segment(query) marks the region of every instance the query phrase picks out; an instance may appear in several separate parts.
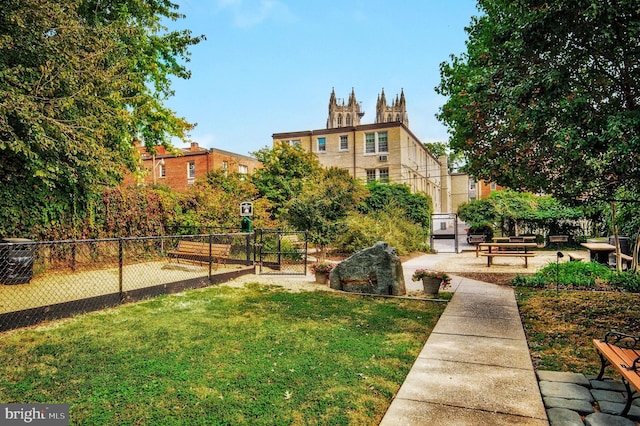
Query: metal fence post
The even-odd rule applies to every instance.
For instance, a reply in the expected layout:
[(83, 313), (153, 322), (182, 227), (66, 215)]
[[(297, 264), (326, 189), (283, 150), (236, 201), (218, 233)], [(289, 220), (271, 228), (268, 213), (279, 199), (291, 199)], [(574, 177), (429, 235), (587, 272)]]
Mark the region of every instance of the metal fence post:
[(121, 303), (123, 300), (123, 239), (119, 237), (118, 242), (118, 260), (119, 282), (119, 296)]
[(209, 281), (212, 282), (212, 251), (213, 235), (209, 233), (208, 240), (209, 244), (208, 263), (209, 268), (208, 275)]

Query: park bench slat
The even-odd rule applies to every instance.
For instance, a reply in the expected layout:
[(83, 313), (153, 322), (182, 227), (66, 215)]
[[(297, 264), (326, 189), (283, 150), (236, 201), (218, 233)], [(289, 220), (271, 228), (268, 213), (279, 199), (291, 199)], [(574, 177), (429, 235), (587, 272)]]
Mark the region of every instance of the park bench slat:
[[(622, 376), (627, 392), (627, 402), (620, 415), (624, 416), (628, 413), (634, 398), (631, 387), (640, 392), (640, 338), (635, 336), (628, 336), (621, 333), (609, 332), (604, 339), (594, 339), (593, 342), (601, 360), (601, 369), (597, 379), (602, 381), (606, 365), (610, 365)], [(631, 344), (624, 344), (625, 340), (627, 342), (631, 341)], [(613, 336), (613, 340), (608, 339)]]
[(231, 245), (229, 244), (210, 243), (180, 240), (176, 248), (168, 253), (168, 257), (171, 259), (175, 259), (179, 262), (180, 259), (195, 262), (205, 263), (211, 261), (216, 261), (216, 269), (221, 263), (226, 265), (226, 261), (230, 253)]

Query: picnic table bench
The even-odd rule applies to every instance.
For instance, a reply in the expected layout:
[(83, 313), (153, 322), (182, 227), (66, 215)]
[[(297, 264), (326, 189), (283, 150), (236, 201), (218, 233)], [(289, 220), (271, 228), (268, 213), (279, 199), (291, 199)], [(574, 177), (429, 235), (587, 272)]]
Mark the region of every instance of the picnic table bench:
[(606, 365), (611, 365), (622, 377), (627, 393), (627, 399), (625, 407), (620, 413), (621, 416), (626, 416), (630, 409), (632, 403), (638, 396), (634, 397), (631, 387), (640, 392), (640, 336), (634, 336), (622, 333), (612, 331), (607, 333), (603, 339), (594, 339), (593, 342), (601, 360), (601, 368), (597, 380), (602, 380)]
[(216, 264), (216, 269), (221, 263), (226, 265), (226, 261), (230, 253), (231, 248), (230, 244), (213, 243), (184, 240), (179, 240), (176, 248), (168, 253), (168, 257), (171, 259), (176, 259), (179, 264), (180, 259), (181, 259), (193, 262), (206, 263), (214, 260)]
[(615, 252), (617, 253), (611, 253), (609, 259), (609, 266), (615, 268), (616, 266), (616, 262), (617, 262), (616, 258), (618, 255), (621, 259), (623, 269), (631, 269), (633, 260), (633, 257), (623, 253), (619, 253)]
[(521, 243), (524, 242), (535, 242), (536, 238), (535, 236), (508, 236), (506, 237), (493, 237), (493, 242), (498, 242), (496, 243), (503, 242)]
[(478, 245), (485, 242), (486, 238), (484, 234), (470, 234), (467, 238), (467, 242), (470, 244), (475, 244), (476, 256), (477, 258), (479, 254), (479, 247)]
[(568, 256), (570, 261), (574, 262), (575, 261), (582, 261), (584, 258), (584, 254), (579, 252), (568, 252), (567, 255)]
[[(524, 259), (526, 269), (528, 266), (528, 258), (533, 257), (537, 254), (528, 251), (528, 249), (537, 247), (537, 243), (523, 242), (494, 242), (492, 243), (481, 243), (478, 245), (481, 249), (486, 247), (488, 251), (479, 253), (483, 256), (487, 256), (487, 267), (491, 267), (494, 257), (519, 257)], [(494, 247), (496, 250), (492, 250)]]

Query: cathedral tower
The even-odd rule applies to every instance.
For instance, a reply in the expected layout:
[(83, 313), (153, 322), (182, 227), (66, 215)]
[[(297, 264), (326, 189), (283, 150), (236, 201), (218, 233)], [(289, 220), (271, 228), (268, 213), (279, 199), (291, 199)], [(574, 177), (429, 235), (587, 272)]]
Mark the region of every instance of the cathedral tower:
[(326, 129), (355, 126), (360, 125), (360, 121), (364, 114), (361, 110), (361, 103), (357, 102), (353, 88), (347, 104), (345, 105), (343, 98), (339, 103), (335, 95), (333, 87), (328, 108), (329, 112)]
[(378, 97), (376, 108), (376, 123), (394, 122), (400, 122), (409, 127), (409, 121), (406, 109), (406, 103), (403, 89), (401, 89), (401, 93), (399, 99), (397, 95), (391, 106), (387, 105), (386, 97), (383, 88), (382, 93)]

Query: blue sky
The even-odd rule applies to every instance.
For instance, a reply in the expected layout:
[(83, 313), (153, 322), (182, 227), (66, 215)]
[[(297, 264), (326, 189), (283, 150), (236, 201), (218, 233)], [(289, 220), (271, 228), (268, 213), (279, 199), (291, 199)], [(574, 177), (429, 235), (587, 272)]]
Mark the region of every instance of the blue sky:
[(191, 60), (187, 65), (193, 74), (190, 80), (174, 80), (175, 96), (165, 103), (180, 116), (199, 124), (191, 133), (192, 140), (205, 147), (214, 147), (246, 155), (271, 144), (272, 133), (319, 129), (326, 127), (329, 97), (333, 87), (338, 98), (348, 99), (352, 87), (364, 110), (363, 124), (374, 122), (377, 96), (384, 87), (388, 103), (404, 89), (411, 130), (422, 142), (447, 141), (447, 129), (434, 117), (445, 99), (435, 93), (434, 88), (439, 82), (439, 64), (453, 55), (464, 53), (467, 36), (464, 29), (478, 13), (474, 0), (175, 0), (186, 18), (171, 25), (175, 28), (190, 29), (194, 35), (204, 34), (207, 39), (191, 49)]

